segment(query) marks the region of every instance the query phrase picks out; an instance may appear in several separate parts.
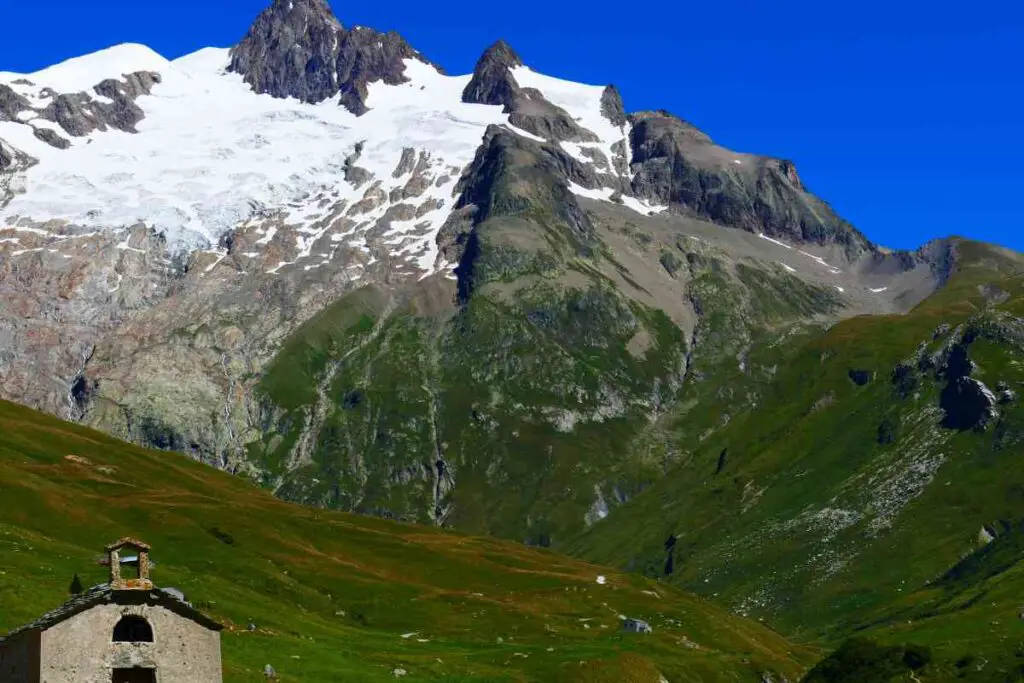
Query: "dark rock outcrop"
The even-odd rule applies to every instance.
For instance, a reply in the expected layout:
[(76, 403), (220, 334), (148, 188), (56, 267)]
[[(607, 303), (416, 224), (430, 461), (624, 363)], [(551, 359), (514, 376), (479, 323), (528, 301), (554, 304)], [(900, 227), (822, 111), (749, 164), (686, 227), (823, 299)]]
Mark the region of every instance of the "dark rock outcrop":
[(464, 90), (462, 97), (462, 102), (495, 105), (502, 105), (507, 113), (511, 112), (513, 103), (519, 91), (519, 87), (511, 73), (511, 69), (524, 63), (517, 54), (504, 40), (499, 40), (485, 51), (477, 62), (471, 80)]
[(485, 51), (476, 64), (472, 79), (463, 91), (462, 102), (502, 106), (512, 125), (547, 140), (558, 141), (592, 142), (599, 140), (594, 133), (580, 127), (566, 111), (546, 100), (541, 92), (531, 88), (523, 88), (516, 81), (511, 70), (524, 64), (519, 56), (506, 42), (500, 40)]
[(8, 168), (13, 165), (14, 159), (13, 152), (4, 145), (0, 143), (0, 171), (4, 171)]
[(594, 133), (579, 126), (565, 110), (547, 101), (541, 92), (532, 88), (521, 88), (513, 101), (509, 120), (513, 125), (546, 140), (553, 141), (595, 142), (599, 139)]
[(31, 108), (29, 101), (17, 93), (7, 85), (0, 84), (0, 121), (15, 121), (18, 113)]
[(586, 255), (596, 239), (596, 230), (568, 187), (564, 170), (549, 146), (529, 140), (497, 126), (490, 126), (473, 162), (461, 178), (457, 187), (460, 197), (451, 216), (439, 233), (438, 243), (447, 261), (459, 263), (455, 271), (458, 281), (459, 300), (466, 301), (475, 288), (487, 281), (509, 277), (514, 273), (541, 271), (554, 266), (563, 254), (550, 251), (552, 231), (557, 231), (559, 243), (576, 253)]
[(34, 128), (33, 133), (36, 138), (55, 148), (62, 149), (68, 149), (71, 145), (70, 141), (64, 138), (51, 129), (38, 128)]
[(952, 429), (965, 430), (969, 429), (982, 430), (997, 419), (999, 414), (995, 407), (999, 401), (991, 390), (981, 381), (968, 377), (959, 377), (949, 383), (941, 395), (940, 404), (945, 413), (943, 425)]
[(334, 15), (325, 0), (277, 0), (259, 15), (240, 43), (232, 49), (229, 70), (241, 74), (254, 91), (282, 98), (293, 97), (308, 103), (317, 103), (340, 94), (340, 103), (356, 115), (366, 113), (367, 84), (378, 81), (395, 85), (406, 81), (404, 60), (413, 58), (430, 63), (395, 32), (382, 33), (363, 27), (346, 30)]
[(601, 114), (616, 126), (621, 127), (625, 126), (628, 121), (621, 96), (617, 88), (613, 85), (607, 85), (602, 94), (601, 103)]
[(636, 196), (725, 225), (792, 241), (822, 245), (837, 244), (845, 248), (847, 256), (852, 259), (876, 250), (866, 238), (851, 225), (836, 215), (826, 203), (806, 191), (791, 161), (748, 155), (739, 155), (714, 144), (708, 136), (691, 125), (665, 111), (635, 113), (629, 117), (633, 125), (631, 136), (634, 178), (633, 191)]
[[(137, 133), (136, 125), (145, 118), (144, 111), (134, 102), (138, 97), (149, 94), (154, 86), (162, 81), (160, 75), (152, 72), (136, 72), (125, 76), (124, 80), (106, 79), (94, 87), (96, 94), (111, 101), (96, 100), (85, 92), (55, 94), (50, 104), (44, 109), (38, 111), (39, 118), (56, 123), (68, 134), (75, 137), (85, 136), (97, 130), (105, 131), (111, 128), (130, 133)], [(70, 142), (48, 129), (35, 129), (36, 137), (56, 148), (64, 149), (70, 146)]]

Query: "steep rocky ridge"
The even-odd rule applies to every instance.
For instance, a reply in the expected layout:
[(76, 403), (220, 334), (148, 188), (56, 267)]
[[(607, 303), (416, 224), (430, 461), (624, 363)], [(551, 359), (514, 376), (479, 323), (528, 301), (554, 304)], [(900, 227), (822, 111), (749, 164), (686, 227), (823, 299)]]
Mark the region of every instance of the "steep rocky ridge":
[(708, 136), (682, 120), (665, 112), (641, 112), (630, 116), (633, 178), (632, 187), (637, 196), (659, 204), (665, 204), (721, 224), (803, 243), (841, 245), (851, 261), (875, 249), (862, 234), (835, 214), (828, 205), (805, 190), (792, 162), (746, 154), (737, 154), (714, 144)]
[(502, 106), (512, 125), (549, 141), (599, 142), (599, 138), (593, 132), (580, 127), (566, 111), (545, 99), (544, 95), (535, 88), (521, 87), (514, 74), (514, 70), (525, 66), (518, 54), (505, 41), (499, 41), (486, 50), (476, 64), (472, 79), (463, 92), (462, 98), (464, 102)]

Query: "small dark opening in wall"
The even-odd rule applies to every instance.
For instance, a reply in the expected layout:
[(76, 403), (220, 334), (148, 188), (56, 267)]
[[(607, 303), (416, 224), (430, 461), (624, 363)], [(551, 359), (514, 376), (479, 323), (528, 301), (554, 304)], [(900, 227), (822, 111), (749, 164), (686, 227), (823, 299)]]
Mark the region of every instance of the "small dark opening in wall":
[(115, 627), (113, 635), (113, 642), (143, 643), (142, 642), (150, 643), (154, 640), (152, 628), (144, 618), (138, 616), (130, 615), (122, 618)]
[(112, 683), (156, 683), (156, 674), (154, 669), (132, 668), (130, 669), (114, 669), (112, 672)]

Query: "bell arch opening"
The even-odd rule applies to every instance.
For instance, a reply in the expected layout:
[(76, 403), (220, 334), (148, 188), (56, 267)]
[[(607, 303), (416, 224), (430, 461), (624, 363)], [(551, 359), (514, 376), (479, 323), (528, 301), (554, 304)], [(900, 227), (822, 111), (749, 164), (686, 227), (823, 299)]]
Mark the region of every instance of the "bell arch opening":
[(116, 625), (113, 632), (113, 642), (138, 643), (152, 643), (154, 639), (152, 627), (143, 617), (134, 615), (125, 615)]

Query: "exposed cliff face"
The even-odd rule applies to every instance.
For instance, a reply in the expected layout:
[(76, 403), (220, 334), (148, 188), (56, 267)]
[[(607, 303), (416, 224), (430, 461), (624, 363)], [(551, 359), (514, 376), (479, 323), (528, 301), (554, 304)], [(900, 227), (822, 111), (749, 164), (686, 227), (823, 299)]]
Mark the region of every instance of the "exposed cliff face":
[(534, 135), (550, 141), (596, 142), (600, 139), (595, 133), (582, 127), (562, 108), (548, 101), (543, 93), (534, 88), (522, 87), (515, 78), (514, 70), (523, 67), (523, 61), (505, 41), (499, 41), (486, 50), (478, 61), (471, 80), (463, 92), (462, 101), (470, 103), (501, 105), (511, 124)]
[(383, 34), (364, 27), (344, 28), (324, 0), (277, 0), (256, 19), (241, 43), (232, 49), (229, 69), (242, 75), (255, 91), (281, 98), (293, 97), (314, 104), (340, 94), (340, 103), (357, 116), (366, 113), (367, 84), (379, 81), (395, 85), (406, 81), (404, 59), (426, 60), (397, 33)]
[(790, 161), (736, 153), (715, 145), (708, 136), (682, 120), (665, 112), (643, 112), (631, 115), (632, 167), (635, 173), (632, 186), (637, 196), (675, 207), (718, 223), (793, 241), (820, 245), (841, 244), (850, 260), (857, 259), (874, 248), (864, 236), (834, 213), (824, 202), (806, 191)]

